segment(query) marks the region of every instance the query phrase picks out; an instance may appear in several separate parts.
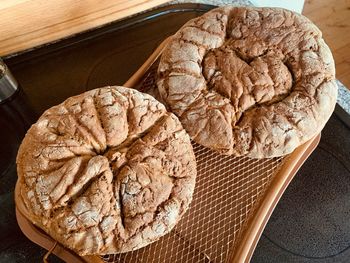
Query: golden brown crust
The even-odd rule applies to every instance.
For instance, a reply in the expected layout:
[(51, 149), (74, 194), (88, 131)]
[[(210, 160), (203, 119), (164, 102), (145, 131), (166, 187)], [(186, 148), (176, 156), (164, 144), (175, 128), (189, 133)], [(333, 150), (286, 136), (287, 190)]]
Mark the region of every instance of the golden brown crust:
[(157, 85), (161, 98), (178, 117), (194, 141), (224, 154), (245, 155), (256, 158), (279, 156), (287, 154), (319, 132), (323, 127), (333, 111), (336, 102), (337, 90), (334, 63), (330, 50), (323, 40), (320, 30), (305, 17), (284, 9), (270, 8), (231, 7), (227, 6), (215, 9), (185, 24), (172, 38), (163, 53), (159, 64)]
[(47, 110), (29, 130), (21, 145), (17, 158), (17, 164), (22, 198), (30, 213), (30, 220), (51, 235), (52, 237), (81, 255), (125, 252), (142, 247), (154, 241), (171, 230), (187, 209), (192, 197), (195, 183), (196, 169), (195, 158), (189, 137), (174, 114), (168, 113), (163, 105), (150, 96), (131, 89), (120, 87), (106, 87), (83, 93)]

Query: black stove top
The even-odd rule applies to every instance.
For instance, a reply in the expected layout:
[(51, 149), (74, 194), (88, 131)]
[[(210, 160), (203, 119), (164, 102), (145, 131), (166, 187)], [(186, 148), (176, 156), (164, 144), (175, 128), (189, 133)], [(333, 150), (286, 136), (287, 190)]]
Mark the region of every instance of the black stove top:
[[(212, 8), (212, 6), (195, 4), (184, 4), (165, 7), (139, 15), (121, 22), (117, 22), (96, 30), (84, 33), (48, 46), (42, 47), (4, 60), (20, 84), (27, 98), (20, 91), (12, 100), (0, 105), (0, 206), (2, 210), (0, 214), (0, 262), (40, 262), (46, 251), (25, 238), (19, 229), (15, 218), (13, 192), (16, 179), (15, 159), (18, 147), (30, 123), (35, 121), (34, 111), (38, 115), (48, 108), (61, 102), (67, 98), (87, 90), (107, 85), (122, 85), (142, 64), (160, 43), (191, 18), (195, 17)], [(295, 178), (292, 184), (301, 178), (306, 180), (329, 173), (329, 170), (315, 169), (320, 161), (327, 167), (327, 160), (333, 164), (332, 169), (342, 169), (341, 180), (350, 179), (350, 171), (337, 166), (345, 160), (350, 160), (350, 127), (343, 123), (349, 122), (348, 116), (339, 109), (325, 128), (320, 145)], [(264, 246), (259, 246), (252, 262), (282, 262), (273, 258), (273, 254), (269, 253)], [(279, 224), (276, 228), (268, 227), (268, 236), (274, 238), (274, 231), (283, 231)], [(320, 194), (328, 190), (323, 188), (322, 181), (318, 181)], [(295, 262), (292, 257), (284, 256), (283, 262)], [(319, 157), (319, 151), (324, 155), (333, 155), (330, 159)], [(349, 214), (340, 213), (336, 215), (348, 218)], [(294, 193), (298, 191), (298, 187), (291, 187)], [(327, 180), (331, 180), (332, 175), (327, 174)], [(32, 106), (32, 111), (27, 107), (29, 102)], [(53, 257), (53, 262), (59, 262), (59, 259)], [(350, 191), (344, 190), (346, 194), (350, 197)], [(344, 211), (350, 211), (349, 204)], [(302, 256), (297, 262), (304, 262)], [(289, 217), (282, 220), (294, 220)], [(331, 160), (342, 160), (337, 163)], [(293, 224), (287, 226), (292, 229)], [(339, 179), (334, 178), (334, 183)], [(285, 197), (282, 197), (282, 204)]]

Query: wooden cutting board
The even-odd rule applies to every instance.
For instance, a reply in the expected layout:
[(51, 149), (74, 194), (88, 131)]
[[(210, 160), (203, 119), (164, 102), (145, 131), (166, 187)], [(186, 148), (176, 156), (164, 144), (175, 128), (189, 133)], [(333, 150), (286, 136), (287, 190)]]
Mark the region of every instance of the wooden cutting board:
[(113, 21), (118, 20), (131, 15), (167, 2), (169, 0), (53, 0), (0, 0), (0, 56), (3, 56), (18, 52), (51, 42), (84, 31), (104, 25)]

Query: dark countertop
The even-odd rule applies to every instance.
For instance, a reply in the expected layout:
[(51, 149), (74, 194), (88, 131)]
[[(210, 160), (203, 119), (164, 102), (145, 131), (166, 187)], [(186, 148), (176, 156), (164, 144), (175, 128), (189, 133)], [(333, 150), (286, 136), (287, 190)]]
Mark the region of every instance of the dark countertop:
[[(320, 145), (300, 170), (282, 198), (266, 228), (251, 262), (344, 262), (350, 257), (349, 246), (350, 231), (348, 221), (350, 210), (349, 164), (350, 156), (350, 131), (339, 116), (347, 114), (336, 112), (323, 132)], [(123, 84), (166, 36), (175, 31), (185, 22), (209, 7), (199, 5), (190, 12), (168, 13), (158, 18), (156, 14), (144, 16), (139, 22), (135, 22), (135, 18), (129, 20), (129, 24), (119, 23), (60, 42), (16, 57), (8, 58), (6, 62), (22, 86), (36, 112), (40, 114), (47, 108), (60, 102), (68, 97), (90, 89), (108, 84)], [(30, 241), (21, 232), (16, 221), (13, 191), (16, 180), (15, 159), (18, 147), (26, 128), (20, 116), (34, 119), (28, 111), (22, 113), (17, 110), (13, 111), (19, 120), (15, 121), (6, 118), (9, 109), (0, 104), (0, 161), (1, 165), (0, 190), (0, 206), (2, 210), (0, 214), (0, 262), (40, 262), (46, 251)], [(51, 262), (60, 262), (56, 257), (50, 257)], [(23, 100), (16, 104), (23, 105)]]

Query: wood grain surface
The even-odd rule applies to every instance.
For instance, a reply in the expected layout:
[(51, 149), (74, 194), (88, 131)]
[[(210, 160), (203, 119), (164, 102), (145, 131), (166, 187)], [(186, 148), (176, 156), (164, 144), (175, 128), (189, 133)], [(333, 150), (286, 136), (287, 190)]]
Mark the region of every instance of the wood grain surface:
[(323, 36), (326, 42), (330, 46), (336, 63), (336, 76), (346, 87), (350, 88), (350, 0), (306, 0), (303, 12), (303, 14), (313, 21), (321, 30), (323, 32)]
[[(167, 0), (58, 0), (54, 1), (46, 0), (0, 0), (0, 56), (3, 56), (57, 40), (86, 30), (100, 26), (161, 4), (169, 1)], [(348, 88), (350, 85), (350, 0), (306, 0), (303, 12), (309, 18), (322, 30), (325, 40), (332, 50), (336, 63), (337, 76)]]
[(111, 22), (131, 15), (167, 2), (167, 0), (54, 0), (0, 0), (0, 56), (6, 55), (24, 50), (47, 43), (93, 28), (98, 27)]

